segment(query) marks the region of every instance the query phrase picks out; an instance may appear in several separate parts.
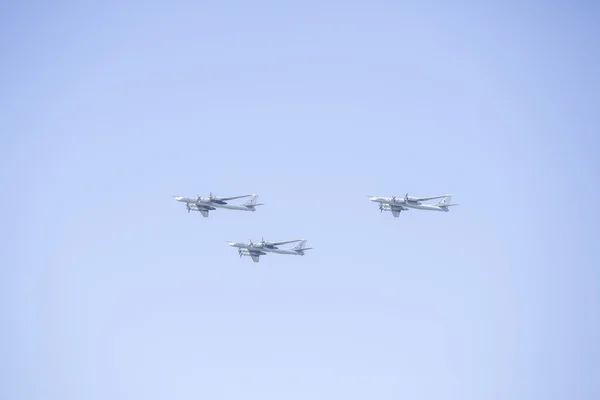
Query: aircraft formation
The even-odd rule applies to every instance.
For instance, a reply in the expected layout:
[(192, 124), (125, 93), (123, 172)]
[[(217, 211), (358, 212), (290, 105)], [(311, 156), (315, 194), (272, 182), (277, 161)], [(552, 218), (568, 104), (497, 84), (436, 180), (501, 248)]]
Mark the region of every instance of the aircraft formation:
[[(371, 202), (378, 203), (380, 212), (390, 211), (394, 218), (398, 218), (401, 212), (413, 209), (430, 211), (449, 212), (449, 207), (459, 205), (451, 203), (451, 194), (426, 197), (412, 197), (406, 193), (404, 197), (399, 198), (395, 196), (389, 197), (367, 196)], [(255, 212), (257, 206), (265, 205), (257, 202), (258, 195), (252, 194), (227, 197), (213, 196), (212, 191), (207, 198), (199, 196), (195, 198), (180, 196), (173, 196), (176, 201), (185, 203), (188, 213), (193, 210), (198, 212), (207, 219), (210, 211), (221, 209)], [(276, 242), (265, 241), (263, 237), (260, 242), (254, 243), (251, 239), (249, 243), (235, 242), (227, 242), (229, 246), (237, 248), (240, 257), (249, 256), (254, 262), (258, 263), (261, 255), (274, 254), (296, 255), (304, 256), (306, 251), (313, 248), (306, 247), (306, 240), (300, 239)], [(250, 197), (245, 203), (236, 205), (227, 203), (230, 201)], [(297, 243), (293, 248), (283, 249), (278, 246), (293, 243)], [(427, 204), (422, 202), (440, 199), (436, 204)]]

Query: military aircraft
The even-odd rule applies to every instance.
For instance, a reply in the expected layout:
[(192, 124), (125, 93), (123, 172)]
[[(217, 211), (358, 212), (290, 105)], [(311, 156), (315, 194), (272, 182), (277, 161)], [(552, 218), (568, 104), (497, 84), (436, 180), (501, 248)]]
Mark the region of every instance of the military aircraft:
[[(199, 211), (203, 217), (208, 217), (211, 210), (215, 210), (218, 208), (234, 210), (249, 211), (256, 212), (256, 207), (264, 204), (256, 203), (258, 196), (257, 194), (249, 195), (245, 195), (229, 197), (219, 197), (213, 196), (211, 192), (209, 196), (204, 198), (199, 196), (196, 199), (187, 197), (177, 196), (173, 196), (177, 202), (185, 202), (188, 213), (191, 211)], [(228, 204), (227, 201), (243, 198), (252, 197), (246, 203), (239, 205)]]
[[(238, 248), (238, 253), (240, 257), (247, 256), (251, 257), (254, 262), (258, 263), (260, 255), (267, 255), (268, 253), (272, 253), (304, 256), (304, 251), (312, 249), (305, 247), (307, 241), (302, 239), (278, 242), (268, 242), (263, 239), (258, 243), (253, 243), (251, 239), (248, 244), (237, 242), (227, 242), (230, 246)], [(295, 242), (299, 242), (293, 249), (281, 249), (277, 246)]]
[[(411, 209), (417, 209), (435, 211), (441, 211), (448, 212), (450, 206), (455, 206), (459, 204), (450, 204), (451, 195), (446, 195), (426, 197), (412, 197), (407, 194), (402, 198), (398, 198), (394, 196), (390, 198), (372, 196), (368, 196), (371, 201), (379, 203), (380, 212), (387, 211), (391, 211), (394, 217), (397, 219), (402, 211), (407, 211)], [(423, 201), (433, 200), (434, 199), (441, 199), (437, 204), (422, 204)]]

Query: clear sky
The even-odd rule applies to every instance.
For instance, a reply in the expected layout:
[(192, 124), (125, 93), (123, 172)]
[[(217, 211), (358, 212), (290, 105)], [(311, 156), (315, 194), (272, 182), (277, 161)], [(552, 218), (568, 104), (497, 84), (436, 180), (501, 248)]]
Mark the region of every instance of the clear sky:
[[(0, 290), (0, 398), (57, 400), (156, 399), (265, 400), (346, 399), (577, 400), (600, 399), (600, 276), (597, 256), (598, 231), (600, 92), (600, 8), (591, 2), (503, 3), (355, 1), (217, 2), (66, 2), (5, 2), (0, 8), (0, 132), (2, 207)], [(217, 210), (207, 218), (188, 213), (171, 195), (204, 196), (211, 192), (222, 197), (256, 192), (265, 206), (255, 213)], [(458, 206), (448, 213), (409, 211), (394, 219), (365, 196), (421, 196), (451, 193)], [(274, 241), (305, 238), (313, 249), (305, 257), (267, 255), (257, 265), (225, 243), (263, 238)]]

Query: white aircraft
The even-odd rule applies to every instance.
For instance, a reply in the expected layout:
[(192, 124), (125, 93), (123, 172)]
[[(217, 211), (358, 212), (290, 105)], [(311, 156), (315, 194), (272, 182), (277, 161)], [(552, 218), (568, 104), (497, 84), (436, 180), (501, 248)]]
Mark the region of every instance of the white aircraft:
[[(407, 194), (404, 197), (399, 199), (394, 196), (390, 198), (372, 196), (368, 196), (371, 201), (379, 203), (379, 208), (381, 212), (386, 211), (391, 211), (394, 217), (398, 218), (401, 212), (410, 210), (411, 208), (424, 210), (448, 212), (450, 206), (455, 206), (459, 204), (450, 204), (452, 195), (447, 195), (427, 197), (412, 197)], [(424, 204), (421, 202), (435, 199), (442, 199), (436, 204)]]
[[(268, 253), (272, 253), (304, 256), (304, 251), (312, 249), (305, 247), (307, 240), (295, 240), (279, 242), (267, 242), (263, 240), (258, 243), (253, 243), (251, 239), (248, 244), (237, 242), (227, 242), (230, 246), (238, 248), (238, 253), (240, 257), (247, 256), (251, 257), (254, 262), (258, 263), (260, 255), (267, 255)], [(284, 244), (293, 243), (295, 242), (299, 242), (293, 249), (281, 249), (277, 247)]]
[[(256, 207), (264, 204), (257, 203), (258, 194), (227, 197), (216, 197), (211, 194), (206, 199), (199, 196), (196, 199), (187, 197), (178, 196), (174, 196), (176, 201), (187, 203), (185, 204), (189, 214), (190, 211), (199, 211), (203, 217), (209, 217), (209, 210), (216, 210), (217, 208), (246, 211), (256, 211)], [(251, 197), (246, 203), (239, 205), (228, 204), (227, 201), (246, 197)]]

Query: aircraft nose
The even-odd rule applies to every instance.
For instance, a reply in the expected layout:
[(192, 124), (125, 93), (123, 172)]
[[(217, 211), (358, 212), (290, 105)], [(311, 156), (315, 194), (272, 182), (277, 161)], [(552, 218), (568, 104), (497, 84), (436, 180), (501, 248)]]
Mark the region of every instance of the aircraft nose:
[(378, 197), (370, 197), (370, 199), (369, 197), (370, 201), (376, 202), (378, 199)]
[(237, 243), (235, 242), (227, 242), (229, 246), (236, 247), (237, 247)]

